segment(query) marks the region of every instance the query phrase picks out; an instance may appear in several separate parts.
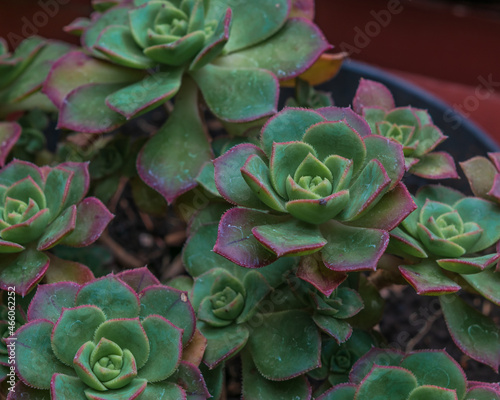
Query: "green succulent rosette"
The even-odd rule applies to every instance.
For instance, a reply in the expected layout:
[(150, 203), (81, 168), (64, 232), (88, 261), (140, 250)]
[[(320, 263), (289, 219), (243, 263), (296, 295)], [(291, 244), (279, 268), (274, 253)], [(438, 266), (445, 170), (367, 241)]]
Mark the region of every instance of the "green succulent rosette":
[(349, 383), (337, 385), (319, 397), (318, 400), (335, 400), (339, 399), (352, 400), (395, 400), (406, 399), (411, 400), (430, 399), (453, 400), (491, 399), (493, 400), (500, 399), (500, 392), (497, 385), (477, 382), (468, 382), (464, 372), (458, 363), (454, 360), (444, 351), (425, 350), (413, 352), (406, 355), (397, 351), (374, 348), (357, 361), (349, 375)]
[(262, 128), (261, 147), (246, 143), (235, 146), (214, 161), (216, 186), (221, 195), (229, 202), (238, 206), (226, 212), (220, 221), (218, 238), (214, 251), (239, 265), (250, 268), (265, 266), (283, 256), (303, 256), (298, 275), (313, 284), (324, 293), (329, 293), (345, 279), (347, 271), (374, 270), (388, 243), (388, 231), (395, 227), (416, 207), (406, 188), (400, 181), (405, 171), (403, 152), (400, 144), (377, 135), (371, 135), (368, 124), (350, 109), (329, 107), (315, 110), (287, 108), (276, 115)]
[(64, 163), (54, 167), (39, 167), (29, 162), (14, 160), (0, 170), (0, 261), (0, 288), (6, 290), (10, 287), (15, 287), (15, 292), (25, 296), (44, 276), (50, 267), (50, 275), (64, 276), (68, 279), (76, 279), (82, 282), (93, 276), (89, 269), (76, 263), (68, 263), (50, 254), (48, 250), (59, 244), (80, 247), (86, 246), (96, 241), (113, 216), (99, 200), (93, 197), (85, 197), (89, 186), (88, 164), (82, 163)]
[(494, 203), (475, 197), (468, 197), (453, 189), (442, 186), (431, 185), (422, 187), (417, 193), (415, 198), (418, 208), (403, 221), (400, 226), (391, 231), (391, 241), (388, 251), (405, 258), (399, 269), (407, 281), (421, 294), (440, 294), (457, 292), (461, 287), (454, 278), (461, 277), (487, 298), (492, 299), (490, 286), (491, 276), (496, 277), (496, 273), (490, 270), (500, 256), (496, 253), (484, 254), (485, 250), (496, 244), (500, 237), (500, 212)]
[(161, 285), (146, 268), (142, 268), (100, 278), (83, 285), (68, 282), (40, 285), (28, 309), (28, 322), (17, 331), (16, 371), (20, 381), (16, 387), (14, 399), (20, 398), (33, 392), (41, 398), (50, 394), (51, 398), (74, 400), (101, 399), (176, 399), (186, 398), (187, 393), (200, 399), (209, 397), (203, 378), (197, 366), (182, 360), (182, 350), (192, 340), (195, 330), (194, 314), (186, 293)]
[(438, 152), (432, 151), (447, 138), (433, 122), (431, 117), (426, 110), (409, 107), (395, 107), (395, 102), (388, 88), (381, 83), (361, 78), (353, 103), (354, 110), (365, 118), (374, 134), (384, 136), (402, 144), (405, 157), (406, 167), (409, 173), (428, 179), (458, 178), (454, 161), (451, 155), (445, 152)]
[[(83, 132), (106, 132), (117, 128), (128, 120), (160, 105), (175, 96), (176, 102), (174, 110), (165, 126), (145, 145), (138, 159), (138, 172), (142, 179), (170, 202), (196, 185), (195, 179), (204, 163), (213, 158), (198, 106), (198, 90), (212, 114), (226, 123), (239, 123), (263, 119), (276, 112), (280, 82), (294, 78), (309, 68), (323, 52), (331, 47), (326, 41), (319, 29), (308, 19), (297, 15), (295, 5), (288, 0), (261, 0), (249, 2), (230, 0), (216, 0), (208, 2), (201, 0), (136, 0), (124, 2), (109, 2), (105, 8), (101, 2), (94, 2), (97, 10), (85, 23), (81, 20), (69, 29), (82, 34), (81, 39), (85, 51), (70, 52), (57, 62), (45, 84), (44, 91), (60, 110), (58, 127)], [(303, 11), (311, 10), (314, 6), (308, 3)], [(164, 178), (173, 175), (179, 177), (174, 180)], [(80, 71), (75, 75), (75, 67)]]

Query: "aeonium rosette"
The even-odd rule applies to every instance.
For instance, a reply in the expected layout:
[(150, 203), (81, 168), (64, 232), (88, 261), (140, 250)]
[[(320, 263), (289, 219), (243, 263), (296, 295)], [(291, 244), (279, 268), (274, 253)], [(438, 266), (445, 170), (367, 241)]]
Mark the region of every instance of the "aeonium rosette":
[(39, 286), (28, 310), (28, 322), (16, 332), (16, 370), (20, 380), (11, 399), (22, 398), (25, 393), (60, 399), (175, 399), (186, 398), (187, 393), (204, 398), (209, 397), (203, 378), (197, 366), (182, 360), (182, 351), (193, 338), (195, 331), (195, 317), (186, 293), (163, 285), (145, 268), (107, 276), (82, 285), (71, 282), (62, 282)]
[(216, 185), (221, 195), (228, 201), (239, 206), (226, 212), (220, 222), (218, 240), (213, 251), (244, 267), (262, 267), (283, 256), (297, 256), (320, 252), (320, 257), (310, 257), (299, 267), (299, 275), (317, 286), (319, 272), (326, 273), (324, 266), (336, 272), (329, 275), (322, 290), (343, 280), (347, 271), (374, 269), (388, 242), (388, 231), (396, 226), (416, 207), (406, 188), (400, 181), (405, 169), (403, 152), (400, 144), (377, 135), (371, 135), (368, 123), (349, 109), (330, 107), (315, 110), (287, 108), (271, 119), (262, 130), (262, 149), (252, 144), (242, 144), (234, 147), (214, 161)]
[(399, 268), (404, 277), (414, 286), (419, 294), (440, 294), (456, 292), (462, 287), (455, 280), (457, 274), (487, 298), (491, 298), (488, 289), (492, 280), (496, 280), (495, 273), (490, 270), (495, 264), (500, 256), (495, 252), (484, 253), (500, 239), (500, 211), (495, 204), (477, 197), (468, 197), (453, 189), (438, 185), (431, 185), (420, 188), (415, 197), (418, 208), (403, 221), (400, 226), (391, 231), (391, 242), (387, 252), (404, 257)]
[[(0, 170), (0, 255), (0, 288), (8, 290), (9, 285), (15, 287), (15, 292), (24, 295), (38, 282), (42, 279), (50, 264), (53, 269), (64, 268), (64, 262), (52, 255), (46, 251), (59, 244), (81, 247), (91, 244), (98, 238), (113, 216), (99, 199), (92, 197), (85, 198), (89, 185), (88, 164), (68, 162), (52, 167), (40, 167), (24, 161), (14, 160)], [(86, 267), (80, 266), (78, 274), (92, 275)]]
[(447, 138), (433, 122), (427, 110), (410, 107), (396, 107), (393, 97), (388, 88), (381, 83), (361, 78), (353, 103), (354, 110), (365, 118), (369, 124), (373, 134), (381, 135), (402, 144), (405, 157), (406, 167), (409, 173), (430, 179), (458, 178), (454, 161), (451, 155), (445, 152), (432, 151)]

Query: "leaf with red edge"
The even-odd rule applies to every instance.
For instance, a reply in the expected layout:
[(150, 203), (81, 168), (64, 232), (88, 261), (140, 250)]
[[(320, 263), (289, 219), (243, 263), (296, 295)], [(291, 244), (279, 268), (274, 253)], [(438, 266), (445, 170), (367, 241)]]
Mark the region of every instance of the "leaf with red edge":
[(474, 274), (478, 273), (491, 266), (500, 258), (500, 254), (491, 254), (477, 257), (462, 257), (458, 259), (442, 259), (436, 260), (440, 267), (450, 271), (462, 274)]
[(323, 261), (326, 266), (334, 271), (345, 272), (367, 270), (375, 270), (379, 259), (383, 254), (389, 242), (389, 236), (388, 232), (381, 230), (365, 228), (351, 227), (340, 223), (336, 221), (329, 221), (321, 226), (321, 232), (328, 242), (321, 251)]
[(369, 108), (376, 107), (387, 111), (392, 110), (395, 106), (394, 98), (388, 88), (384, 85), (378, 82), (362, 78), (358, 86), (353, 102), (353, 108), (357, 113), (362, 114), (363, 109), (367, 107)]
[(49, 389), (52, 375), (56, 373), (65, 373), (74, 374), (73, 369), (62, 363), (56, 357), (53, 352), (51, 345), (51, 332), (54, 327), (53, 323), (47, 320), (42, 319), (38, 319), (25, 324), (16, 331), (16, 339), (7, 339), (15, 343), (16, 352), (15, 357), (16, 362), (15, 365), (17, 374), (25, 384), (38, 389)]
[(456, 170), (455, 163), (452, 156), (445, 152), (433, 152), (420, 157), (419, 161), (410, 168), (409, 172), (418, 176), (429, 179), (436, 179), (459, 178), (458, 174)]
[(317, 326), (325, 333), (335, 339), (338, 345), (339, 344), (346, 342), (350, 337), (352, 333), (352, 328), (350, 324), (345, 321), (336, 318), (331, 316), (323, 315), (316, 313), (312, 317)]
[(192, 80), (184, 80), (181, 91), (177, 95), (174, 110), (165, 124), (145, 145), (140, 152), (137, 159), (137, 169), (140, 177), (146, 184), (156, 190), (171, 204), (178, 196), (197, 185), (196, 178), (204, 163), (211, 160), (213, 156), (202, 118), (198, 109), (198, 96), (196, 87)]
[(86, 133), (102, 133), (112, 131), (125, 123), (126, 119), (120, 114), (110, 109), (105, 103), (105, 99), (111, 94), (121, 89), (124, 85), (120, 83), (93, 83), (78, 87), (70, 92), (61, 105), (57, 128), (62, 129), (66, 129)]
[(66, 97), (70, 92), (80, 86), (92, 83), (122, 83), (134, 82), (144, 76), (144, 72), (118, 66), (92, 57), (81, 51), (72, 51), (58, 59), (53, 65), (51, 70), (47, 77), (42, 90), (58, 108), (61, 108)]
[(488, 197), (488, 193), (492, 188), (496, 176), (498, 172), (493, 163), (486, 158), (481, 156), (477, 156), (459, 163), (464, 173), (475, 196), (486, 198)]
[(326, 296), (330, 296), (337, 287), (347, 278), (347, 274), (341, 272), (333, 271), (325, 266), (322, 260), (316, 255), (312, 255), (310, 256), (305, 256), (300, 258), (300, 263), (296, 275), (301, 279), (311, 284)]
[(380, 229), (390, 231), (397, 227), (409, 214), (417, 208), (417, 206), (408, 190), (404, 184), (400, 182), (394, 189), (385, 194), (370, 211), (357, 219), (352, 221), (346, 222), (347, 225), (369, 228)]
[(221, 328), (215, 328), (202, 321), (198, 323), (198, 327), (207, 340), (207, 347), (204, 354), (203, 361), (211, 370), (223, 361), (238, 353), (247, 343), (250, 333), (248, 329), (243, 325), (232, 324)]
[(45, 283), (51, 283), (69, 281), (83, 284), (91, 281), (95, 278), (93, 273), (86, 265), (76, 262), (62, 259), (52, 254), (47, 253), (50, 259), (50, 265), (45, 275)]
[(496, 304), (500, 306), (500, 272), (495, 272), (492, 268), (487, 270), (476, 274), (472, 274), (462, 275), (462, 276), (467, 282), (484, 297)]
[(248, 64), (243, 68), (221, 67), (213, 64), (209, 64), (197, 71), (193, 71), (191, 75), (198, 85), (211, 112), (224, 121), (233, 122), (243, 122), (250, 121), (276, 113), (279, 91), (279, 86), (276, 76), (267, 70), (254, 68), (248, 68)]
[(77, 213), (77, 207), (74, 204), (66, 209), (63, 213), (48, 226), (42, 236), (38, 241), (37, 250), (41, 251), (50, 249), (55, 246), (67, 236), (73, 232), (75, 228)]
[(190, 343), (183, 349), (182, 354), (182, 360), (189, 362), (194, 365), (199, 366), (203, 358), (204, 353), (207, 345), (207, 340), (197, 328)]
[(181, 361), (177, 371), (172, 380), (176, 381), (185, 391), (190, 400), (203, 400), (210, 397), (206, 384), (199, 368), (191, 363), (186, 361)]
[(61, 313), (63, 308), (69, 308), (74, 306), (77, 292), (80, 287), (79, 284), (72, 282), (59, 282), (55, 283), (39, 285), (35, 295), (30, 303), (28, 310), (28, 320), (43, 319), (56, 323)]
[(241, 173), (241, 169), (252, 155), (256, 155), (263, 159), (265, 158), (264, 152), (258, 147), (249, 143), (243, 143), (232, 148), (213, 161), (214, 165), (215, 182), (218, 192), (229, 202), (234, 204), (252, 208), (261, 208), (265, 207), (264, 205), (245, 181)]
[(16, 288), (15, 293), (25, 296), (43, 277), (49, 265), (49, 258), (43, 253), (31, 248), (27, 249), (19, 253), (10, 254), (6, 255), (2, 255), (0, 262), (0, 288), (7, 290), (12, 286)]
[(126, 283), (131, 287), (138, 293), (150, 286), (160, 285), (160, 281), (156, 278), (146, 266), (142, 267), (120, 271), (116, 276), (117, 277)]
[(60, 244), (77, 247), (82, 247), (90, 245), (97, 240), (113, 217), (115, 216), (110, 213), (104, 204), (98, 199), (94, 197), (87, 197), (77, 207), (77, 213), (76, 226), (74, 231), (63, 239)]
[(77, 204), (83, 200), (84, 196), (88, 191), (90, 183), (89, 166), (89, 162), (67, 162), (59, 164), (57, 168), (74, 172), (71, 178), (71, 183), (69, 187), (63, 204), (63, 208), (73, 204)]
[(10, 151), (19, 139), (21, 135), (22, 129), (20, 125), (14, 122), (0, 122), (0, 167), (4, 166), (6, 159)]
[(33, 180), (39, 187), (43, 187), (43, 180), (41, 170), (39, 167), (32, 163), (25, 161), (15, 159), (0, 170), (0, 185), (10, 186), (19, 181), (20, 177), (25, 177), (30, 176)]
[(325, 117), (329, 122), (344, 121), (352, 128), (362, 137), (372, 136), (372, 133), (369, 125), (363, 117), (356, 113), (349, 107), (339, 107), (332, 106), (328, 107), (324, 107), (316, 109), (316, 111)]
[(500, 391), (496, 388), (490, 387), (485, 383), (484, 386), (478, 385), (473, 387), (468, 390), (465, 400), (500, 400)]
[(259, 242), (274, 253), (279, 257), (292, 255), (296, 256), (309, 254), (318, 251), (327, 243), (325, 239), (321, 234), (317, 226), (308, 224), (294, 219), (290, 219), (285, 217), (281, 222), (257, 226), (250, 231)]
[(23, 400), (27, 399), (46, 400), (51, 400), (50, 392), (47, 390), (36, 389), (28, 386), (24, 384), (21, 380), (18, 380), (13, 388), (12, 393), (11, 391), (6, 399), (13, 400)]
[(0, 254), (13, 253), (18, 253), (24, 250), (26, 248), (25, 247), (21, 245), (16, 243), (3, 240), (0, 239)]
[(448, 329), (454, 341), (461, 350), (473, 359), (490, 366), (497, 372), (500, 362), (500, 330), (490, 318), (484, 315), (466, 303), (457, 296), (450, 295), (440, 296), (440, 303)]
[(260, 211), (241, 208), (234, 208), (227, 211), (220, 220), (217, 241), (213, 250), (218, 254), (241, 266), (249, 268), (257, 268), (265, 266), (277, 260), (277, 256), (265, 248), (252, 234), (252, 229), (257, 226), (273, 223), (281, 222), (282, 218), (270, 215)]
[(399, 269), (404, 278), (414, 287), (418, 294), (423, 295), (439, 295), (456, 292), (462, 288), (459, 285), (445, 275), (440, 266), (434, 261), (430, 260), (414, 265), (403, 265), (399, 266)]

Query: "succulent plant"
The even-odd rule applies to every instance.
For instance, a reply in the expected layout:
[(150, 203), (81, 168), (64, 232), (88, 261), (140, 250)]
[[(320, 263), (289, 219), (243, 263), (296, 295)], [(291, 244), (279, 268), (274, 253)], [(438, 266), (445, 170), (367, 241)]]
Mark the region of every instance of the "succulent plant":
[(483, 198), (492, 201), (496, 203), (500, 203), (500, 191), (499, 187), (500, 181), (500, 153), (491, 152), (493, 153), (488, 153), (488, 158), (480, 156), (474, 157), (459, 164), (464, 172), (472, 190), (475, 196)]
[(450, 357), (445, 351), (426, 350), (413, 352), (406, 355), (393, 350), (386, 350), (374, 348), (357, 361), (349, 374), (349, 383), (337, 385), (318, 398), (318, 400), (331, 400), (336, 399), (355, 400), (395, 400), (406, 399), (410, 400), (427, 399), (457, 400), (488, 399), (496, 400), (500, 398), (500, 392), (495, 385), (486, 384), (468, 383), (464, 372), (457, 362)]
[(407, 281), (414, 286), (419, 294), (439, 294), (457, 292), (461, 286), (448, 276), (451, 273), (460, 274), (466, 281), (474, 281), (474, 286), (481, 292), (485, 292), (490, 280), (489, 273), (483, 274), (489, 268), (493, 266), (499, 257), (497, 253), (485, 254), (481, 253), (496, 243), (500, 238), (500, 212), (494, 203), (475, 197), (467, 197), (458, 191), (444, 186), (431, 185), (420, 188), (415, 197), (418, 208), (403, 221), (400, 226), (391, 231), (391, 244), (388, 251), (404, 257), (410, 263), (398, 267)]
[(395, 102), (388, 88), (381, 83), (365, 79), (361, 79), (353, 103), (354, 110), (365, 118), (370, 126), (372, 133), (386, 137), (402, 144), (405, 157), (406, 167), (409, 173), (430, 179), (458, 178), (453, 158), (447, 152), (436, 152), (432, 151), (446, 138), (438, 127), (432, 123), (432, 119), (427, 111), (410, 107), (395, 107)]
[(252, 144), (241, 144), (232, 148), (214, 161), (216, 186), (221, 195), (229, 202), (239, 206), (226, 212), (220, 222), (218, 239), (213, 251), (240, 265), (251, 268), (264, 266), (283, 256), (303, 256), (298, 275), (325, 293), (330, 293), (346, 277), (345, 272), (361, 270), (374, 270), (388, 243), (388, 231), (395, 227), (416, 207), (406, 188), (400, 181), (405, 169), (401, 144), (370, 133), (369, 125), (350, 109), (329, 107), (316, 110), (286, 108), (268, 121), (262, 131), (262, 149)]
[(0, 37), (0, 117), (4, 117), (10, 113), (15, 111), (39, 108), (48, 111), (55, 111), (53, 104), (43, 95), (39, 92), (50, 69), (55, 60), (70, 50), (72, 46), (62, 42), (48, 40), (35, 36), (31, 36), (21, 42), (13, 53), (9, 53), (7, 42)]
[[(44, 91), (60, 110), (59, 127), (85, 132), (105, 132), (116, 128), (132, 118), (165, 102), (174, 96), (179, 100), (167, 124), (145, 146), (138, 160), (138, 171), (142, 179), (171, 202), (184, 192), (197, 185), (195, 179), (203, 164), (211, 159), (212, 155), (198, 108), (197, 92), (199, 88), (209, 109), (216, 117), (229, 122), (242, 122), (255, 120), (275, 113), (280, 81), (294, 78), (309, 68), (320, 55), (330, 47), (317, 27), (306, 18), (293, 16), (295, 7), (289, 0), (261, 0), (250, 3), (228, 0), (206, 2), (201, 0), (166, 1), (162, 0), (113, 2), (114, 6), (106, 9), (99, 2), (94, 3), (98, 9), (86, 23), (73, 26), (77, 32), (82, 32), (82, 45), (94, 58), (80, 51), (67, 54), (57, 62), (45, 84)], [(77, 65), (86, 72), (74, 77), (74, 69)], [(164, 180), (166, 175), (177, 175), (177, 180)], [(70, 83), (64, 78), (69, 74), (73, 75)]]
[(326, 107), (333, 106), (333, 100), (331, 96), (331, 93), (319, 91), (315, 89), (308, 82), (298, 78), (296, 80), (295, 93), (295, 97), (289, 98), (286, 103), (286, 107), (295, 107), (310, 108), (314, 109)]
[(14, 398), (22, 398), (25, 391), (35, 391), (40, 398), (50, 392), (51, 398), (66, 399), (179, 399), (188, 396), (201, 399), (209, 396), (199, 369), (194, 365), (182, 359), (182, 351), (193, 338), (195, 331), (194, 314), (186, 293), (161, 285), (147, 269), (143, 268), (101, 278), (82, 285), (71, 282), (62, 282), (39, 286), (28, 310), (28, 322), (17, 331), (16, 371), (21, 381), (16, 388)]
[(85, 267), (78, 267), (74, 264), (64, 266), (64, 262), (46, 251), (59, 244), (81, 247), (93, 243), (100, 235), (113, 216), (98, 199), (91, 197), (85, 198), (89, 184), (88, 165), (83, 163), (64, 163), (54, 167), (39, 167), (28, 162), (14, 160), (0, 170), (0, 252), (2, 256), (0, 263), (0, 288), (5, 289), (10, 286), (14, 286), (17, 293), (24, 295), (30, 291), (43, 277), (50, 265), (53, 273), (69, 268), (74, 269), (73, 273), (89, 276), (90, 271)]

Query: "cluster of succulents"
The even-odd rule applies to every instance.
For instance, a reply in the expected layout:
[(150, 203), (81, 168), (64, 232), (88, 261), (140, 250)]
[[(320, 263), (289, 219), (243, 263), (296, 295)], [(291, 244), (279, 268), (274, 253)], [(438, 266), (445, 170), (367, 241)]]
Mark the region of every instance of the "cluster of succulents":
[[(461, 192), (443, 184), (459, 176), (452, 155), (436, 148), (447, 138), (426, 110), (396, 103), (389, 89), (381, 83), (362, 78), (349, 107), (334, 106), (331, 93), (314, 88), (337, 74), (346, 54), (324, 53), (332, 47), (315, 24), (313, 0), (91, 0), (94, 12), (71, 23), (65, 30), (80, 37), (80, 47), (31, 36), (10, 53), (6, 41), (0, 40), (0, 375), (0, 389), (11, 399), (194, 400), (226, 398), (225, 380), (237, 369), (242, 399), (352, 400), (389, 399), (500, 400), (500, 386), (467, 380), (461, 366), (443, 350), (419, 350), (407, 354), (390, 348), (377, 326), (385, 314), (381, 289), (394, 284), (410, 284), (419, 295), (437, 296), (450, 336), (466, 356), (498, 370), (500, 363), (500, 330), (493, 319), (460, 296), (466, 291), (487, 304), (500, 305), (500, 152), (459, 161), (474, 195)], [(111, 222), (115, 213), (123, 219), (123, 210), (146, 226), (179, 224), (184, 248), (174, 250), (162, 266), (131, 268), (128, 262), (145, 265), (112, 240), (113, 231), (131, 236), (130, 225)], [(122, 270), (105, 271), (102, 267), (110, 252), (100, 252), (104, 244), (121, 260)], [(143, 237), (138, 240), (163, 249), (172, 237)], [(280, 89), (294, 87), (295, 98), (280, 97), (287, 104), (278, 111)]]

